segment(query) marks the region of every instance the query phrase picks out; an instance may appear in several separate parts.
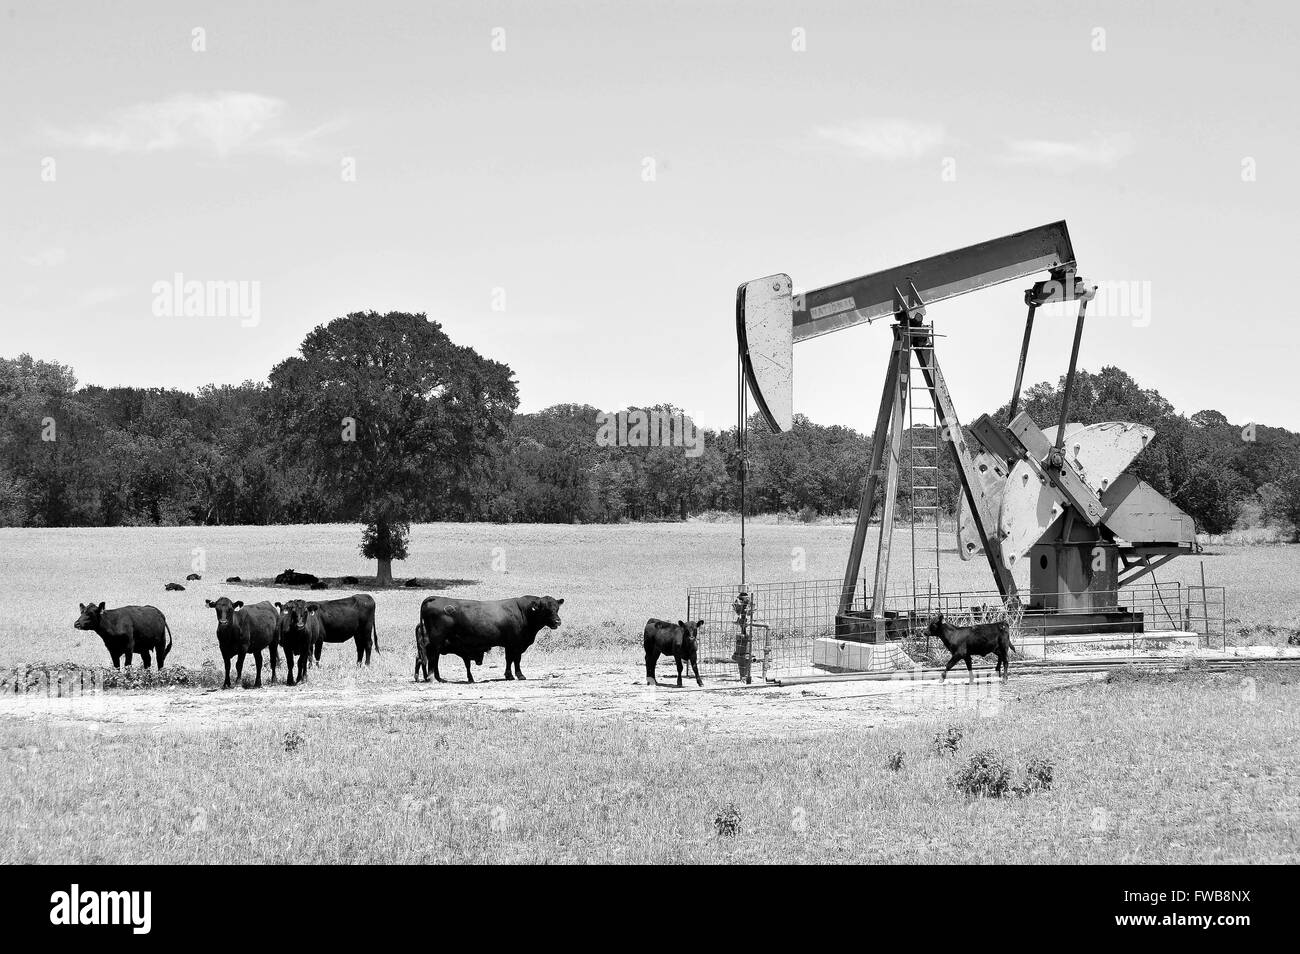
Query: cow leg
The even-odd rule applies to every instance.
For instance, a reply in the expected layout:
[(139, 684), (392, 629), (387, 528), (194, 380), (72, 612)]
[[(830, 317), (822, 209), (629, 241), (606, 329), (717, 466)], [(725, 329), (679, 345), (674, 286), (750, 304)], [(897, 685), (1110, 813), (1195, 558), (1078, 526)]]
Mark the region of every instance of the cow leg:
[(309, 653), (304, 653), (299, 656), (298, 680), (299, 684), (303, 683), (306, 679), (309, 662)]
[(968, 670), (968, 685), (973, 685), (973, 669), (971, 656), (968, 653), (965, 658), (965, 663)]
[(512, 682), (515, 678), (512, 672), (512, 664), (515, 658), (513, 653), (507, 648), (503, 647), (505, 656), (505, 667), (504, 678)]
[(960, 661), (961, 657), (954, 654), (948, 662), (941, 677), (941, 682), (946, 681), (946, 675), (956, 663)]
[(1008, 658), (1005, 652), (1004, 652), (999, 656), (1002, 669), (1001, 677), (1003, 682), (1006, 682), (1008, 676), (1009, 664)]
[(279, 653), (278, 644), (272, 643), (269, 648), (269, 652), (271, 673), (271, 683), (275, 684), (277, 680), (276, 675), (276, 671), (278, 663)]
[(121, 669), (121, 653), (111, 653), (114, 669)]
[(321, 659), (323, 644), (323, 639), (316, 641), (314, 645), (314, 659), (317, 665), (319, 665)]
[(140, 654), (143, 666), (147, 671), (151, 666), (151, 661), (149, 649), (141, 649)]
[[(445, 682), (440, 673), (440, 654), (435, 649), (428, 657), (432, 664), (434, 678), (440, 683)], [(427, 680), (427, 668), (426, 670), (426, 682)]]
[(285, 652), (287, 686), (293, 687), (296, 683), (294, 665), (294, 654), (286, 647)]
[(368, 637), (364, 647), (365, 659), (365, 666), (371, 666), (371, 656), (373, 645), (373, 640)]
[(692, 657), (690, 660), (691, 667), (698, 686), (702, 687), (703, 683), (698, 670), (698, 666), (696, 658)]
[(238, 654), (236, 668), (236, 682), (242, 687), (242, 669), (246, 655), (246, 651), (241, 650)]
[(682, 678), (683, 662), (681, 656), (674, 656), (677, 674), (677, 687), (682, 688)]
[(254, 656), (256, 667), (255, 688), (261, 688), (261, 677), (263, 665), (263, 658), (261, 650), (255, 650)]
[(471, 668), (471, 662), (469, 658), (465, 656), (464, 660), (467, 676), (467, 681), (472, 684), (474, 681)]
[(516, 653), (514, 661), (514, 666), (516, 678), (520, 680), (525, 680), (526, 678), (521, 670), (522, 649)]
[(231, 657), (223, 654), (225, 670), (225, 681), (223, 687), (225, 689), (231, 689), (230, 668)]

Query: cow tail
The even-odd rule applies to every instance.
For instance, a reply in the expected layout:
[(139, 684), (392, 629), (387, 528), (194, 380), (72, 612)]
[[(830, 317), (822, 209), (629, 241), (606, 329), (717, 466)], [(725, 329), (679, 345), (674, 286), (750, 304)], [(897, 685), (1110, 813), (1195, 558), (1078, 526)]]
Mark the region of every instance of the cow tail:
[(167, 642), (166, 653), (170, 654), (173, 642), (172, 636), (169, 625), (164, 616), (164, 625), (167, 636)]
[(380, 651), (377, 627), (377, 612), (372, 618), (372, 641), (374, 650), (377, 654)]

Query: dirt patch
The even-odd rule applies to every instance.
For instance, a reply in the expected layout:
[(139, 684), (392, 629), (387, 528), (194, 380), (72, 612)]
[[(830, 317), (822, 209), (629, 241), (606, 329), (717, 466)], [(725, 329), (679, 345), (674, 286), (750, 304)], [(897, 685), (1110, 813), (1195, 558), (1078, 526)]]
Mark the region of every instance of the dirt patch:
[(98, 729), (135, 726), (163, 731), (212, 732), (258, 722), (271, 714), (300, 713), (304, 718), (333, 717), (366, 710), (392, 715), (438, 707), (472, 706), (525, 715), (565, 716), (592, 721), (626, 718), (661, 724), (667, 730), (699, 729), (725, 736), (780, 737), (876, 727), (899, 721), (944, 718), (956, 710), (980, 716), (997, 715), (1026, 695), (1091, 681), (1089, 676), (1044, 677), (1009, 688), (994, 680), (965, 684), (898, 681), (829, 683), (815, 687), (696, 687), (646, 686), (626, 668), (599, 665), (554, 667), (550, 673), (521, 682), (492, 678), (470, 683), (375, 683), (347, 674), (290, 689), (282, 683), (257, 690), (172, 688), (124, 692), (106, 691), (59, 698), (34, 692), (0, 695), (0, 718), (31, 719)]

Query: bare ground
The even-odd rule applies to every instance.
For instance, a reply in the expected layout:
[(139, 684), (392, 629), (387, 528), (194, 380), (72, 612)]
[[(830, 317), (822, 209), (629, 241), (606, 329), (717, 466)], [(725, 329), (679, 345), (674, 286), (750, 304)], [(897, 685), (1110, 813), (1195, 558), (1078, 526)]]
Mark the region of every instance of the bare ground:
[(341, 715), (362, 710), (399, 716), (415, 709), (465, 706), (542, 716), (565, 716), (594, 721), (625, 718), (640, 722), (727, 735), (756, 735), (769, 738), (877, 727), (922, 718), (932, 721), (947, 712), (994, 715), (1023, 697), (1089, 681), (1092, 676), (1036, 676), (1003, 685), (983, 674), (969, 687), (963, 678), (942, 684), (932, 681), (831, 682), (790, 687), (733, 685), (677, 688), (662, 669), (660, 687), (646, 686), (624, 666), (600, 664), (553, 666), (523, 682), (493, 677), (474, 682), (420, 683), (384, 679), (378, 674), (323, 670), (326, 676), (291, 689), (282, 683), (257, 689), (170, 689), (91, 693), (70, 699), (27, 693), (0, 696), (0, 718), (39, 720), (96, 731), (143, 727), (162, 732), (204, 732), (231, 728), (291, 713)]

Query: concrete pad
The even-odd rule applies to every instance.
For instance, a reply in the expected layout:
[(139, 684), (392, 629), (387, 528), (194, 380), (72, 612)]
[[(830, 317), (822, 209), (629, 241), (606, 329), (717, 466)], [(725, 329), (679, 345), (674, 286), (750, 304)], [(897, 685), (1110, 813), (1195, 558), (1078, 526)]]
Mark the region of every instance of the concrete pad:
[(813, 642), (813, 665), (820, 670), (834, 672), (888, 672), (901, 668), (907, 668), (914, 665), (903, 651), (900, 643), (896, 641), (881, 643), (866, 643), (830, 638), (818, 638)]

